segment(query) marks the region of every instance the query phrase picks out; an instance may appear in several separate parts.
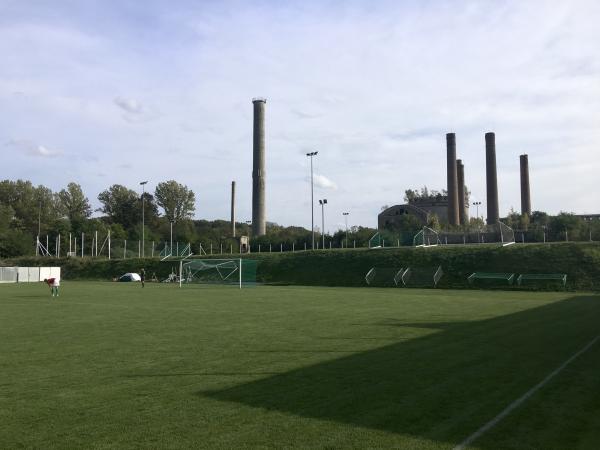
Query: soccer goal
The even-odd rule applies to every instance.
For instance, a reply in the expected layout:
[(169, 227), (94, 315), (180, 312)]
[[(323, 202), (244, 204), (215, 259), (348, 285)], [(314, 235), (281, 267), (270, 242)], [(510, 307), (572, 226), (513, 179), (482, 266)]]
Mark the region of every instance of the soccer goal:
[(190, 259), (190, 260), (180, 260), (180, 287), (183, 284), (214, 284), (237, 285), (241, 289), (243, 285), (256, 284), (257, 261), (248, 259)]
[(381, 248), (382, 246), (382, 238), (380, 233), (376, 232), (369, 240), (368, 242), (368, 246), (370, 249), (375, 248)]
[(413, 267), (406, 268), (401, 277), (402, 284), (407, 287), (431, 287), (435, 288), (444, 274), (441, 266), (436, 266), (432, 267), (423, 267), (419, 268)]
[(161, 261), (164, 261), (170, 258), (187, 258), (193, 255), (191, 248), (191, 244), (189, 243), (184, 246), (182, 244), (181, 249), (178, 242), (171, 247), (166, 243), (163, 249), (161, 250), (160, 255)]
[(416, 234), (413, 239), (413, 246), (420, 247), (427, 247), (436, 246), (441, 244), (438, 233), (432, 229), (428, 227), (424, 226), (423, 229)]
[(515, 244), (515, 238), (514, 231), (512, 228), (501, 222), (497, 222), (498, 231), (499, 235), (502, 246), (507, 246)]
[(385, 287), (395, 287), (402, 284), (401, 277), (404, 271), (404, 268), (392, 267), (372, 267), (365, 276), (365, 281), (368, 286)]

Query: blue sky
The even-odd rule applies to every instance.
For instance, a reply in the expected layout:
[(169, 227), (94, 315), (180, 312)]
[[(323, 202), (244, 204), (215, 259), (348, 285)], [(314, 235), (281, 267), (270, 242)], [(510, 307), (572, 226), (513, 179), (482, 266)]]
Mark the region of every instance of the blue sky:
[(283, 224), (310, 227), (310, 193), (307, 151), (320, 151), (315, 160), (316, 198), (328, 198), (327, 230), (343, 227), (342, 211), (350, 211), (349, 224), (375, 226), (380, 206), (401, 203), (404, 190), (425, 185), (436, 190), (445, 187), (445, 132), (457, 133), (457, 151), (465, 166), (465, 180), (475, 199), (485, 202), (484, 132), (496, 131), (500, 211), (519, 210), (519, 154), (529, 153), (533, 209), (549, 211), (600, 212), (600, 191), (596, 186), (600, 165), (600, 3), (595, 1), (453, 1), (309, 2), (0, 1), (0, 148), (3, 155), (2, 178), (24, 178), (59, 190), (72, 180), (81, 184), (96, 208), (98, 193), (116, 182), (138, 190), (138, 181), (149, 180), (150, 190), (160, 181), (175, 179), (193, 189), (197, 197), (197, 219), (228, 218), (230, 181), (237, 180), (239, 221), (251, 219), (252, 97), (267, 97), (267, 219)]

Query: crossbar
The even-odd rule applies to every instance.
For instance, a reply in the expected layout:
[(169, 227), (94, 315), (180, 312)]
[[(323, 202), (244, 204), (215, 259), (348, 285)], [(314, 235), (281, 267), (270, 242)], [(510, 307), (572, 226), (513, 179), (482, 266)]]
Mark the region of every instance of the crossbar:
[(536, 280), (555, 281), (559, 281), (565, 286), (566, 284), (567, 274), (561, 274), (557, 273), (555, 274), (521, 274), (517, 279), (517, 284), (520, 286), (523, 280)]

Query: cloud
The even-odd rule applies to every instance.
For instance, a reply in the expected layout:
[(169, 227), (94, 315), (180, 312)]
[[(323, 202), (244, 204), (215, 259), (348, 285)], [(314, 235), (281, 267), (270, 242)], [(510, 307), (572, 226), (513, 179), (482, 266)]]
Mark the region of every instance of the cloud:
[(318, 118), (322, 116), (322, 114), (307, 113), (303, 111), (296, 109), (292, 109), (291, 112), (295, 116), (300, 119), (314, 119)]
[(127, 113), (137, 115), (144, 113), (144, 109), (140, 102), (131, 98), (117, 97), (114, 99), (114, 103)]
[[(474, 197), (485, 199), (485, 131), (496, 131), (499, 192), (501, 215), (519, 203), (518, 155), (529, 153), (532, 207), (554, 213), (563, 210), (586, 212), (600, 204), (600, 190), (595, 188), (599, 165), (600, 123), (600, 29), (597, 25), (600, 3), (594, 0), (552, 1), (543, 0), (488, 2), (461, 0), (450, 2), (301, 2), (253, 2), (139, 3), (107, 0), (93, 10), (86, 2), (55, 2), (51, 7), (39, 2), (14, 2), (0, 17), (0, 51), (4, 62), (0, 75), (0, 145), (11, 136), (35, 136), (46, 143), (14, 146), (27, 155), (4, 167), (4, 177), (19, 177), (24, 172), (49, 185), (66, 182), (45, 170), (47, 157), (63, 148), (90, 199), (113, 183), (131, 184), (130, 171), (117, 168), (126, 154), (152, 183), (166, 179), (165, 167), (198, 193), (198, 218), (227, 218), (230, 180), (238, 181), (238, 214), (251, 217), (252, 97), (265, 95), (268, 221), (310, 227), (310, 206), (303, 203), (310, 195), (308, 151), (318, 151), (314, 164), (316, 187), (327, 190), (330, 214), (340, 217), (343, 211), (350, 211), (351, 224), (375, 226), (380, 205), (401, 203), (405, 188), (425, 186), (440, 190), (446, 185), (445, 132), (456, 132), (458, 155), (465, 163), (465, 180)], [(556, 184), (557, 167), (563, 178), (574, 182)], [(106, 178), (99, 180), (94, 171), (103, 166)], [(289, 198), (299, 199), (298, 207), (289, 207)], [(98, 158), (98, 163), (90, 163), (87, 154)], [(255, 23), (269, 23), (270, 27), (256, 27)]]
[(337, 190), (338, 188), (337, 184), (325, 176), (323, 175), (317, 174), (315, 173), (313, 177), (315, 186), (319, 187), (324, 189)]
[(117, 105), (123, 112), (122, 118), (129, 122), (133, 123), (146, 122), (154, 119), (158, 117), (158, 113), (136, 99), (119, 96), (113, 99), (115, 105)]
[(62, 155), (63, 153), (62, 151), (50, 149), (43, 145), (37, 144), (35, 142), (28, 140), (11, 140), (6, 143), (6, 145), (14, 148), (26, 155), (36, 157), (50, 157)]

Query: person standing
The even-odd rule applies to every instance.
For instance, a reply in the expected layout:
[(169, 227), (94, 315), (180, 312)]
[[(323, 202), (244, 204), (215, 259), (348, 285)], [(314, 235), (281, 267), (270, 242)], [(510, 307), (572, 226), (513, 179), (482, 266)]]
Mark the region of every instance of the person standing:
[(51, 290), (52, 297), (57, 297), (59, 296), (59, 292), (60, 280), (57, 278), (53, 277), (53, 278), (44, 279), (44, 280), (50, 288)]
[(140, 275), (142, 288), (146, 287), (145, 286), (145, 270), (143, 267), (140, 271)]

